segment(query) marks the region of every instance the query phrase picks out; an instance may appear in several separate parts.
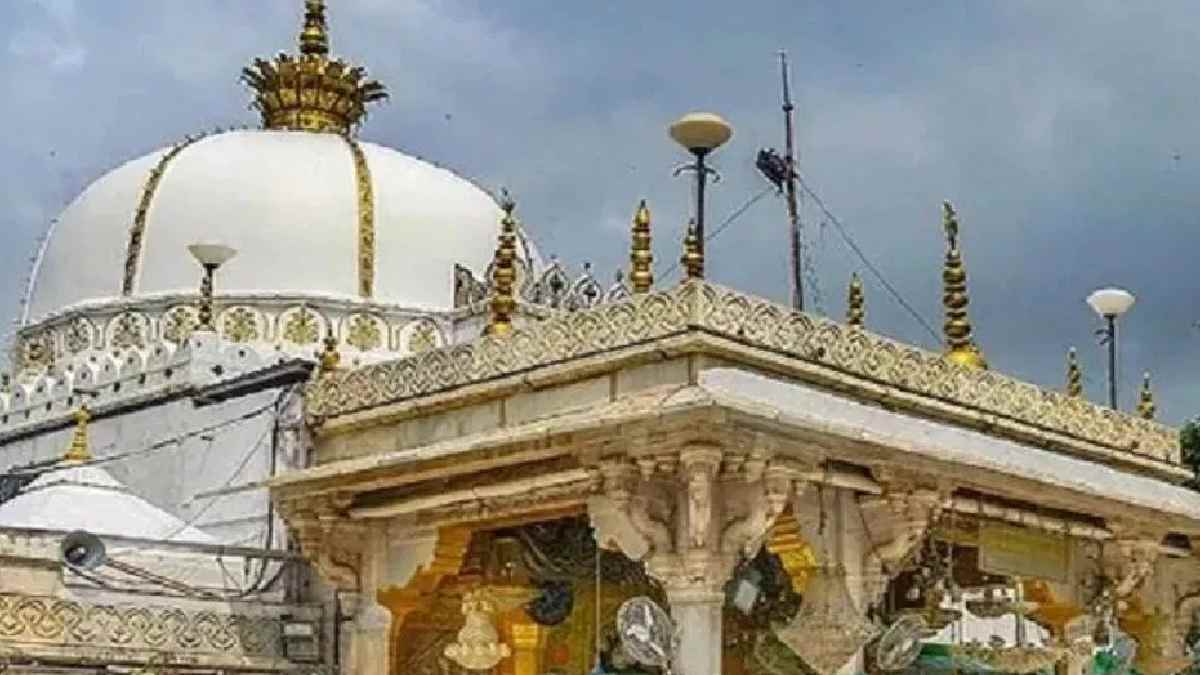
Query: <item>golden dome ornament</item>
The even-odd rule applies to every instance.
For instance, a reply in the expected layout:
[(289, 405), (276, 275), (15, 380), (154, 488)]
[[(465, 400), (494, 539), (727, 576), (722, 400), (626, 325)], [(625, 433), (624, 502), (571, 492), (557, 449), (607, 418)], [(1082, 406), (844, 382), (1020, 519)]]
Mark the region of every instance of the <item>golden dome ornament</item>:
[(350, 134), (367, 116), (367, 105), (388, 98), (385, 87), (377, 81), (367, 79), (365, 69), (337, 59), (330, 59), (324, 0), (306, 0), (304, 25), (299, 37), (299, 55), (280, 54), (270, 61), (260, 58), (242, 70), (242, 81), (256, 93), (252, 106), (261, 114), (263, 129), (281, 129)]

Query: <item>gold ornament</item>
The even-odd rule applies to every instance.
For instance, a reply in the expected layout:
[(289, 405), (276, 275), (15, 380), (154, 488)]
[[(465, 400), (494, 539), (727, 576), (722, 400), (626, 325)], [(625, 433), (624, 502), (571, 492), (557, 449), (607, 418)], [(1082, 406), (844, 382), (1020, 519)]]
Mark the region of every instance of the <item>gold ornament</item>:
[(1139, 403), (1137, 407), (1137, 412), (1140, 417), (1144, 419), (1150, 420), (1154, 419), (1156, 411), (1156, 406), (1151, 388), (1150, 373), (1146, 372), (1144, 374)]
[(1082, 383), (1082, 376), (1077, 357), (1076, 348), (1071, 348), (1068, 353), (1067, 383), (1066, 390), (1067, 395), (1073, 397), (1082, 397), (1083, 390)]
[(632, 227), (631, 262), (630, 280), (634, 294), (648, 293), (653, 285), (653, 273), (652, 269), (653, 257), (651, 247), (651, 217), (645, 200), (642, 200), (635, 214)]
[(385, 87), (377, 81), (367, 80), (364, 68), (328, 58), (329, 45), (323, 0), (306, 0), (305, 24), (300, 36), (300, 54), (296, 56), (281, 53), (271, 61), (260, 58), (242, 71), (242, 80), (256, 93), (252, 106), (261, 114), (263, 127), (267, 129), (285, 129), (348, 134), (365, 119), (367, 105), (387, 98)]
[(516, 203), (505, 193), (502, 203), (504, 214), (501, 223), (501, 230), (494, 256), (493, 267), (493, 278), (490, 321), (485, 333), (494, 336), (504, 336), (512, 332), (512, 315), (516, 308), (516, 303), (513, 292), (516, 275), (515, 267), (516, 255), (516, 222), (512, 214)]
[(341, 356), (338, 347), (338, 341), (331, 326), (328, 330), (325, 338), (323, 341), (323, 351), (317, 353), (319, 364), (319, 372), (323, 375), (328, 375), (332, 374), (338, 370), (340, 364)]
[(987, 364), (982, 352), (972, 338), (972, 330), (967, 311), (969, 300), (967, 289), (967, 276), (959, 245), (959, 226), (955, 210), (949, 201), (943, 201), (943, 221), (948, 245), (943, 272), (943, 303), (945, 312), (944, 333), (947, 359), (957, 364), (972, 368), (987, 369)]
[(83, 463), (93, 460), (89, 449), (88, 426), (91, 416), (86, 404), (81, 405), (74, 415), (76, 425), (69, 448), (63, 457), (63, 461), (71, 463)]
[(694, 220), (689, 222), (684, 242), (684, 253), (680, 260), (685, 270), (685, 280), (704, 279), (704, 259)]
[(847, 324), (853, 327), (860, 328), (864, 327), (865, 311), (865, 298), (861, 279), (857, 273), (853, 273), (851, 279), (848, 290)]

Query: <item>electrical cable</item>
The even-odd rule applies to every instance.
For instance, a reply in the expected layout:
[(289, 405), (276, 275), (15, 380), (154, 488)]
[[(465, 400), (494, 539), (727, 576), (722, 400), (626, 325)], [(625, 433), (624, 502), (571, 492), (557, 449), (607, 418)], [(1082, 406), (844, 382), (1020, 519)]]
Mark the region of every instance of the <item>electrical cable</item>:
[(905, 310), (929, 333), (934, 340), (940, 343), (941, 337), (928, 321), (912, 306), (886, 278), (874, 263), (868, 258), (849, 233), (845, 225), (829, 210), (820, 197), (807, 183), (798, 172), (796, 179), (803, 192), (807, 194), (828, 220), (830, 224), (834, 225), (842, 239), (868, 270), (881, 285), (893, 298)]
[[(736, 209), (728, 216), (711, 232), (705, 235), (705, 240), (706, 243), (714, 239), (737, 219), (763, 198), (776, 189), (772, 186), (768, 186), (748, 200)], [(679, 270), (680, 262), (676, 259), (660, 276), (665, 281), (674, 273)]]
[(271, 403), (226, 420), (191, 431), (164, 439), (138, 449), (114, 455), (105, 456), (82, 462), (36, 471), (21, 470), (29, 467), (21, 467), (17, 470), (5, 472), (1, 475), (16, 476), (37, 476), (61, 470), (100, 465), (151, 453), (173, 445), (182, 447), (183, 442), (199, 436), (206, 436), (240, 423), (248, 421), (272, 409), (275, 403)]

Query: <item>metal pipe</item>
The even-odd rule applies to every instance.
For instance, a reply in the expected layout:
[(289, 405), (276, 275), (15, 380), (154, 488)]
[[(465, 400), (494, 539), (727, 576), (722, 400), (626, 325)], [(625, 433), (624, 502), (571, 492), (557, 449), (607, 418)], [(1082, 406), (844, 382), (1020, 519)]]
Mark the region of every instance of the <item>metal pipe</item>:
[(707, 180), (708, 168), (705, 161), (707, 150), (696, 150), (697, 197), (696, 218), (696, 232), (698, 240), (699, 252), (703, 255), (705, 251), (705, 191)]
[(1118, 410), (1117, 391), (1117, 375), (1116, 371), (1117, 359), (1117, 338), (1116, 319), (1115, 315), (1108, 315), (1105, 317), (1107, 322), (1108, 353), (1108, 365), (1109, 393), (1110, 407), (1115, 410)]

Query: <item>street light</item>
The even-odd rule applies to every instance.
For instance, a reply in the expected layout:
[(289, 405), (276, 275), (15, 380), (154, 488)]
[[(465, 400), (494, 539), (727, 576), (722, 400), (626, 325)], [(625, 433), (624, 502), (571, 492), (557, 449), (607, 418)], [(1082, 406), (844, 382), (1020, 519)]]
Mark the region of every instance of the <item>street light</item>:
[(695, 156), (695, 162), (676, 169), (676, 175), (687, 170), (695, 173), (697, 182), (696, 231), (699, 242), (699, 252), (703, 255), (705, 234), (704, 223), (705, 189), (709, 173), (719, 180), (719, 175), (705, 164), (706, 156), (729, 140), (732, 135), (732, 128), (727, 121), (715, 113), (703, 112), (694, 112), (685, 115), (673, 123), (669, 129), (670, 137)]
[(209, 243), (196, 243), (188, 246), (188, 250), (204, 270), (200, 291), (200, 302), (198, 315), (199, 323), (197, 330), (211, 332), (216, 330), (213, 321), (213, 277), (216, 270), (222, 265), (236, 255), (236, 249), (221, 244)]
[(1097, 314), (1101, 316), (1106, 322), (1105, 328), (1101, 329), (1102, 343), (1106, 343), (1108, 347), (1108, 378), (1110, 407), (1117, 410), (1117, 379), (1116, 368), (1117, 342), (1116, 319), (1128, 311), (1134, 303), (1135, 299), (1131, 293), (1119, 288), (1104, 288), (1094, 292), (1087, 297), (1087, 302)]

